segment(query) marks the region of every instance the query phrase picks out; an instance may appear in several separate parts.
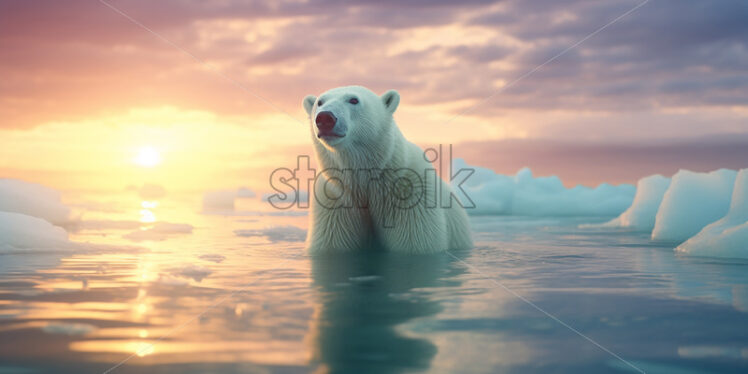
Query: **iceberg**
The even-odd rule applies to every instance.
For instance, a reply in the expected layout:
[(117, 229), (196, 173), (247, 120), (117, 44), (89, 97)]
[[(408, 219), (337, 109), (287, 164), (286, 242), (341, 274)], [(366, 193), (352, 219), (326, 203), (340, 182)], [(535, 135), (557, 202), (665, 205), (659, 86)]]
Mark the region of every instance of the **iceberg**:
[(205, 278), (212, 274), (212, 270), (203, 266), (191, 264), (190, 265), (186, 265), (177, 270), (172, 274), (186, 278), (191, 278), (197, 282), (201, 282)]
[(10, 212), (0, 212), (0, 254), (7, 253), (22, 252), (28, 250), (34, 250), (53, 251), (68, 248), (70, 245), (67, 232), (63, 229), (54, 225), (43, 219), (23, 214)]
[(252, 190), (246, 187), (239, 187), (236, 192), (236, 197), (239, 198), (254, 198), (256, 197), (256, 193)]
[(138, 189), (138, 194), (142, 199), (147, 200), (156, 200), (162, 198), (166, 196), (166, 192), (165, 188), (159, 185), (155, 184), (145, 184)]
[(237, 194), (235, 190), (219, 190), (215, 191), (209, 191), (204, 193), (202, 203), (204, 211), (227, 210), (234, 210), (234, 205)]
[(235, 200), (243, 198), (252, 198), (256, 197), (255, 192), (245, 187), (241, 187), (233, 190), (217, 190), (205, 192), (203, 196), (203, 211), (207, 212), (214, 211), (233, 211), (235, 208)]
[(272, 242), (288, 241), (289, 242), (300, 242), (305, 240), (307, 232), (303, 229), (290, 225), (286, 225), (282, 226), (272, 226), (257, 230), (234, 230), (235, 235), (243, 237), (264, 237)]
[(737, 173), (733, 170), (720, 169), (707, 173), (701, 173), (684, 170), (678, 171), (673, 177), (670, 186), (665, 194), (655, 219), (655, 223), (652, 233), (652, 239), (657, 241), (682, 242), (695, 235), (707, 225), (725, 216), (728, 211)]
[(654, 229), (656, 216), (665, 194), (670, 185), (670, 179), (658, 174), (642, 178), (637, 182), (636, 193), (632, 205), (624, 212), (616, 218), (600, 225), (596, 225), (596, 227), (619, 227), (628, 228), (637, 231), (646, 231), (650, 232)]
[[(578, 185), (572, 188), (566, 188), (557, 176), (543, 177), (535, 177), (529, 168), (523, 168), (514, 177), (498, 174), (487, 168), (470, 166), (461, 159), (454, 159), (453, 170), (470, 169), (475, 171), (461, 186), (470, 201), (461, 201), (470, 215), (492, 215), (545, 216), (615, 216), (620, 214), (630, 206), (634, 198), (636, 189), (633, 185), (625, 184), (616, 186), (604, 183), (595, 188)], [(452, 186), (456, 190), (458, 186)]]
[(15, 179), (0, 178), (0, 211), (19, 213), (26, 215), (43, 219), (53, 224), (64, 224), (71, 221), (69, 208), (61, 202), (61, 197), (59, 192), (55, 190), (36, 183), (31, 183)]
[(93, 325), (84, 323), (80, 323), (52, 322), (48, 322), (41, 328), (45, 333), (54, 334), (60, 334), (72, 336), (79, 335), (84, 335), (89, 334), (97, 329), (97, 327)]
[(674, 251), (692, 255), (739, 258), (748, 258), (748, 169), (743, 169), (738, 172), (732, 194), (729, 210), (723, 218), (704, 227), (700, 232), (677, 247)]

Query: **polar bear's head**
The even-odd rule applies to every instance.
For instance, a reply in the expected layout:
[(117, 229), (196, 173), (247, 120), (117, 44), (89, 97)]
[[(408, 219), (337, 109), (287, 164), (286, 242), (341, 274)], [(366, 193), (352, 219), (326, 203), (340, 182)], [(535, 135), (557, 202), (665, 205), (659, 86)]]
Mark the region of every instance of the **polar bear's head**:
[(368, 89), (360, 86), (349, 86), (331, 89), (318, 97), (311, 95), (305, 97), (303, 101), (304, 108), (309, 116), (315, 141), (330, 150), (351, 147), (362, 144), (371, 144), (373, 139), (390, 139), (393, 123), (392, 116), (399, 103), (400, 97), (396, 91), (391, 90), (379, 96)]

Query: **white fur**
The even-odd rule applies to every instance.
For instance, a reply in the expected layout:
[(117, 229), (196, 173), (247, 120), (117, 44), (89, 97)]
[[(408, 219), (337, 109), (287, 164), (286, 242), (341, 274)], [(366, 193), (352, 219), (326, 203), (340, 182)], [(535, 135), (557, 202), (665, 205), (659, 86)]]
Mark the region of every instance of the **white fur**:
[[(316, 180), (314, 194), (311, 198), (312, 212), (310, 227), (307, 237), (307, 245), (310, 253), (339, 252), (377, 246), (392, 251), (411, 253), (431, 253), (454, 249), (465, 249), (473, 247), (467, 216), (463, 208), (454, 200), (449, 208), (442, 208), (442, 202), (452, 198), (450, 186), (439, 178), (430, 178), (435, 172), (419, 147), (404, 138), (393, 119), (393, 114), (399, 103), (400, 97), (396, 91), (390, 90), (380, 97), (364, 87), (348, 86), (333, 89), (321, 94), (322, 106), (316, 97), (310, 95), (304, 99), (303, 105), (310, 117), (311, 133), (321, 174)], [(322, 111), (330, 111), (337, 117), (336, 132), (344, 134), (342, 138), (317, 138), (316, 115)], [(348, 101), (354, 97), (360, 102), (354, 105)], [(442, 200), (436, 198), (438, 191)]]

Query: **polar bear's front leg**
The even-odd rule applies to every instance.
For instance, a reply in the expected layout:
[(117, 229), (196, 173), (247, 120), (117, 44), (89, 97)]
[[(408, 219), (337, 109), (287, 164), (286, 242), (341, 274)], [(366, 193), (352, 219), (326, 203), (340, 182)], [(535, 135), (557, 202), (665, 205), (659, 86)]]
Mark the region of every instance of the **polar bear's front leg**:
[(442, 209), (438, 208), (428, 208), (421, 205), (411, 208), (399, 208), (383, 209), (379, 211), (375, 219), (378, 238), (386, 248), (392, 251), (419, 254), (442, 252), (448, 249), (448, 236), (446, 218)]
[(307, 237), (307, 245), (309, 252), (313, 254), (333, 252), (344, 252), (359, 249), (365, 246), (370, 236), (369, 229), (370, 224), (366, 221), (360, 210), (356, 208), (336, 208), (330, 209), (323, 207), (318, 204), (313, 204), (313, 213), (311, 217), (310, 230)]
[(341, 197), (332, 201), (323, 190), (323, 183), (316, 183), (315, 188), (315, 195), (310, 197), (312, 210), (309, 224), (310, 230), (307, 236), (307, 248), (311, 254), (335, 252), (344, 252), (361, 248), (365, 246), (372, 236), (371, 223), (366, 209), (351, 203), (351, 197), (347, 194), (338, 195), (339, 190), (331, 195)]

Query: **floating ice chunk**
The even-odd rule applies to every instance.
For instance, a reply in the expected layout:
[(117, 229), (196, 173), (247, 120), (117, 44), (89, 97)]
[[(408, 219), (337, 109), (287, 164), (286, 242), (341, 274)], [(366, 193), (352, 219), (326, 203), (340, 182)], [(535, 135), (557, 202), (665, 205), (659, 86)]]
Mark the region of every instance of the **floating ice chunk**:
[[(216, 210), (210, 211), (203, 211), (202, 214), (241, 217), (254, 217), (271, 216), (294, 217), (309, 215), (307, 210), (288, 210), (271, 210), (267, 211), (259, 210), (243, 210), (225, 211), (227, 210), (220, 211)], [(256, 222), (257, 219), (252, 218), (248, 219), (239, 220), (239, 222)]]
[(219, 263), (225, 260), (226, 258), (225, 256), (218, 254), (205, 254), (198, 256), (201, 260), (209, 261), (217, 263)]
[[(473, 174), (466, 180), (462, 187), (468, 197), (476, 207), (466, 210), (471, 214), (496, 214), (507, 215), (512, 214), (513, 201), (515, 190), (515, 181), (513, 177), (497, 174), (493, 170), (485, 168), (469, 165), (461, 159), (455, 159), (453, 163), (453, 170), (456, 171), (464, 168), (474, 170)], [(462, 200), (463, 206), (469, 207), (471, 202)]]
[(42, 268), (55, 267), (62, 257), (75, 253), (116, 251), (120, 253), (123, 249), (139, 251), (143, 248), (134, 247), (110, 246), (70, 241), (67, 232), (62, 228), (51, 224), (43, 219), (23, 214), (10, 212), (0, 212), (0, 275), (9, 271), (18, 271), (22, 272)]
[(270, 193), (266, 193), (261, 196), (261, 200), (268, 203), (272, 208), (283, 210), (294, 207), (307, 206), (312, 203), (310, 199), (314, 199), (313, 194), (311, 197), (309, 191), (302, 190), (292, 193), (284, 193), (278, 192)]
[(166, 192), (165, 188), (159, 185), (153, 184), (145, 184), (138, 189), (138, 193), (141, 198), (147, 200), (154, 200), (162, 198), (166, 196)]
[(203, 211), (209, 212), (210, 211), (230, 211), (234, 210), (235, 199), (240, 198), (252, 198), (256, 197), (255, 192), (245, 187), (241, 187), (234, 190), (218, 190), (205, 192), (203, 196)]
[(213, 273), (211, 269), (198, 265), (190, 264), (191, 265), (186, 265), (181, 268), (177, 270), (173, 274), (179, 276), (187, 278), (191, 278), (197, 282), (201, 282), (205, 278)]
[(240, 187), (237, 191), (236, 197), (239, 198), (254, 198), (256, 197), (256, 193), (250, 189), (245, 187)]
[(636, 194), (632, 204), (626, 211), (616, 218), (598, 226), (607, 227), (622, 227), (629, 228), (640, 231), (652, 231), (654, 227), (656, 214), (661, 204), (666, 191), (670, 185), (670, 179), (660, 175), (652, 175), (641, 179), (637, 182)]
[(708, 225), (697, 234), (676, 248), (676, 251), (693, 255), (742, 258), (748, 258), (748, 169), (741, 169), (737, 175), (732, 195), (732, 199), (728, 213), (721, 219)]
[(19, 213), (44, 219), (53, 224), (62, 224), (70, 221), (70, 209), (61, 202), (60, 193), (53, 189), (34, 183), (13, 179), (2, 178), (0, 181), (0, 211)]
[(170, 286), (184, 286), (189, 285), (189, 280), (180, 277), (176, 277), (168, 274), (160, 274), (156, 282), (163, 285)]
[(728, 169), (721, 169), (707, 173), (699, 173), (686, 170), (681, 170), (673, 176), (671, 184), (664, 197), (656, 216), (652, 237), (655, 240), (677, 242), (682, 242), (696, 234), (707, 225), (725, 216), (729, 208), (733, 187), (735, 183), (736, 172)]
[(129, 220), (83, 220), (67, 228), (77, 230), (91, 230), (95, 231), (112, 230), (132, 230), (137, 229), (143, 225), (143, 223), (139, 221)]
[(67, 232), (63, 229), (53, 225), (43, 219), (23, 214), (8, 212), (0, 212), (0, 253), (5, 253), (36, 249), (49, 251), (69, 248), (70, 244)]
[[(558, 176), (534, 177), (529, 168), (523, 168), (514, 177), (497, 174), (489, 169), (467, 165), (462, 159), (454, 159), (453, 172), (465, 168), (474, 170), (473, 174), (462, 184), (462, 188), (476, 207), (467, 209), (468, 213), (476, 215), (485, 214), (534, 216), (614, 216), (620, 214), (630, 206), (636, 190), (634, 186), (627, 184), (616, 186), (604, 183), (595, 188), (591, 188), (579, 185), (572, 188), (565, 188)], [(463, 205), (467, 207), (471, 205), (469, 201), (463, 201)]]
[(295, 226), (288, 225), (284, 226), (273, 226), (258, 230), (234, 230), (235, 235), (245, 237), (265, 237), (272, 242), (284, 241), (295, 242), (304, 241), (306, 237), (306, 230), (304, 230)]
[(94, 326), (89, 324), (81, 323), (50, 322), (43, 326), (42, 329), (44, 332), (52, 334), (77, 335), (85, 335), (90, 333), (96, 330), (96, 326)]
[(220, 190), (216, 191), (209, 191), (203, 194), (203, 211), (228, 210), (234, 210), (234, 204), (236, 196), (236, 191), (232, 190)]

